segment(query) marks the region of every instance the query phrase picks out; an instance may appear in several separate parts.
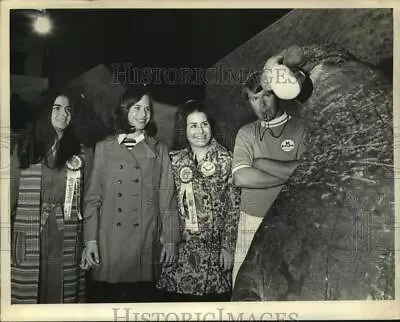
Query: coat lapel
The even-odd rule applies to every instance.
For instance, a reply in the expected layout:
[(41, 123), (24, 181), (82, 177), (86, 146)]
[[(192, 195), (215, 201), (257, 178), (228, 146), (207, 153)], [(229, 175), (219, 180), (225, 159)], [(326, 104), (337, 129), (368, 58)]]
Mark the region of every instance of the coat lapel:
[(144, 156), (148, 158), (157, 158), (158, 155), (156, 147), (157, 141), (157, 140), (151, 137), (146, 136), (145, 140), (141, 142), (142, 144), (139, 143), (138, 146), (142, 145), (144, 149)]
[(110, 138), (108, 145), (110, 156), (116, 156), (120, 159), (122, 159), (125, 161), (130, 162), (136, 165), (138, 164), (138, 160), (135, 158), (134, 154), (125, 147), (124, 144), (119, 144), (118, 141), (118, 136), (113, 136), (115, 137)]

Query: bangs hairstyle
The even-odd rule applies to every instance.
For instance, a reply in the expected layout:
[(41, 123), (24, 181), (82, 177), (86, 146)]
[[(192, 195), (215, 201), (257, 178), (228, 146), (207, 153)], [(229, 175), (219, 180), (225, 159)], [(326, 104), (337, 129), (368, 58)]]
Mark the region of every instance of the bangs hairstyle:
[(244, 84), (243, 85), (242, 91), (242, 95), (245, 100), (247, 100), (248, 96), (247, 91), (248, 90), (254, 93), (256, 93), (262, 90), (261, 81), (262, 71), (254, 71), (249, 74)]
[(148, 86), (143, 84), (139, 84), (128, 87), (122, 96), (119, 104), (115, 110), (114, 114), (110, 121), (111, 134), (114, 135), (122, 133), (129, 133), (134, 131), (134, 128), (129, 124), (128, 117), (128, 113), (130, 108), (139, 101), (141, 100), (144, 95), (148, 95), (150, 102), (150, 107), (151, 115), (149, 124), (145, 127), (145, 133), (150, 136), (154, 136), (157, 132), (157, 128), (153, 116), (154, 112), (152, 102), (150, 90)]
[(187, 118), (191, 113), (196, 112), (200, 112), (205, 114), (208, 121), (210, 125), (212, 138), (216, 139), (219, 142), (221, 142), (221, 137), (219, 129), (212, 115), (208, 112), (204, 103), (199, 101), (194, 100), (190, 100), (180, 106), (179, 106), (175, 116), (175, 124), (173, 138), (173, 143), (172, 150), (179, 150), (187, 148), (191, 149), (187, 136), (186, 132), (187, 126)]

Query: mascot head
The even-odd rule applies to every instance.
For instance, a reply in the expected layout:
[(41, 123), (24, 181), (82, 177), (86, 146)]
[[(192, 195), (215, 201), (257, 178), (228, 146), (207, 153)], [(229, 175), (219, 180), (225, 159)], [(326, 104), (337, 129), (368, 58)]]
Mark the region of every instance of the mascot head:
[(306, 77), (304, 73), (298, 68), (304, 61), (304, 55), (303, 51), (299, 46), (295, 45), (286, 49), (280, 53), (269, 58), (266, 62), (264, 66), (261, 78), (261, 85), (263, 89), (268, 91), (272, 90), (278, 98), (285, 100), (295, 99), (300, 94), (302, 85)]

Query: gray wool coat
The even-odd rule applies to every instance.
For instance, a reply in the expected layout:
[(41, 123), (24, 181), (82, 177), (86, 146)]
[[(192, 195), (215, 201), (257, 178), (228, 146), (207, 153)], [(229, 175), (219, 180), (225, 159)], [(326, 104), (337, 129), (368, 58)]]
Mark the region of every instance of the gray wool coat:
[(175, 188), (167, 146), (151, 137), (147, 137), (130, 151), (122, 144), (118, 143), (117, 136), (112, 136), (96, 144), (92, 175), (90, 184), (84, 200), (84, 235), (85, 241), (96, 240), (99, 247), (100, 267), (91, 269), (94, 280), (112, 283), (125, 282), (150, 281), (157, 279), (159, 272), (159, 258), (161, 246), (160, 241), (167, 243), (179, 243), (180, 237)]

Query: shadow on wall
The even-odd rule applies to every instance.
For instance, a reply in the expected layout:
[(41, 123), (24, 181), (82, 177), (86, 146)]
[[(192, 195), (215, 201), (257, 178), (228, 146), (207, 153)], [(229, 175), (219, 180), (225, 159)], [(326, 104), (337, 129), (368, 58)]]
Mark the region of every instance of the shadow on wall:
[[(113, 81), (112, 71), (104, 65), (99, 65), (77, 77), (69, 83), (70, 85), (75, 86), (81, 90), (85, 97), (93, 107), (94, 111), (103, 123), (103, 128), (107, 125), (115, 108), (118, 104), (120, 98), (125, 90), (125, 86), (122, 85)], [(157, 131), (156, 138), (167, 145), (170, 148), (172, 144), (172, 138), (174, 123), (174, 117), (176, 110), (175, 106), (163, 103), (158, 101), (153, 101), (154, 115), (154, 119), (157, 125)]]
[(170, 150), (172, 146), (173, 135), (175, 123), (175, 115), (178, 107), (164, 103), (163, 102), (153, 101), (154, 115), (154, 120), (157, 125), (157, 131), (156, 138), (160, 141), (167, 145)]

